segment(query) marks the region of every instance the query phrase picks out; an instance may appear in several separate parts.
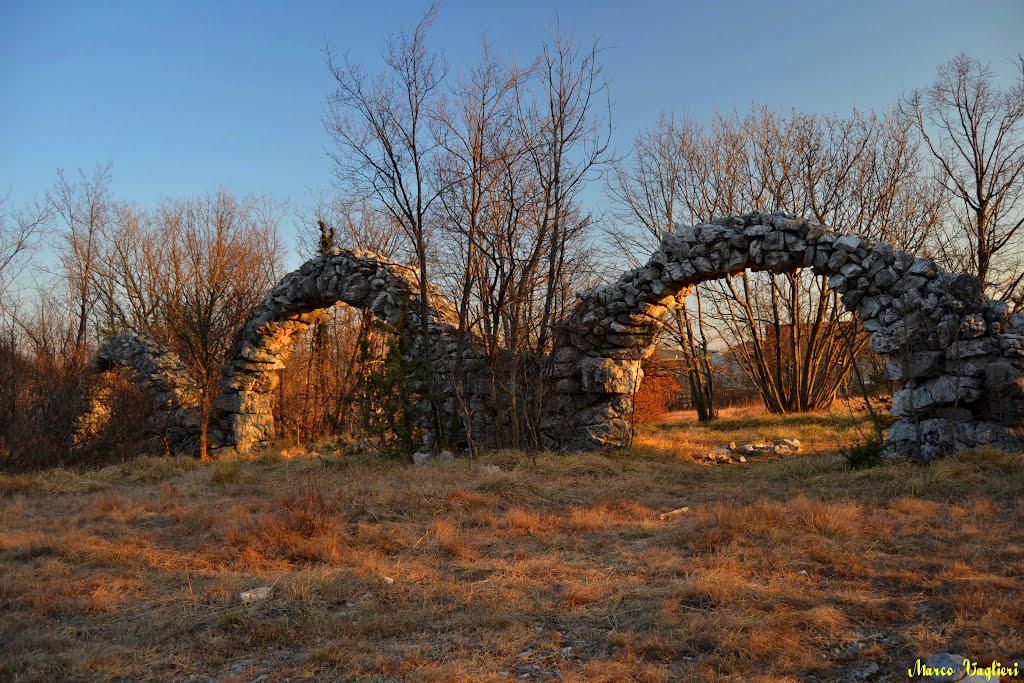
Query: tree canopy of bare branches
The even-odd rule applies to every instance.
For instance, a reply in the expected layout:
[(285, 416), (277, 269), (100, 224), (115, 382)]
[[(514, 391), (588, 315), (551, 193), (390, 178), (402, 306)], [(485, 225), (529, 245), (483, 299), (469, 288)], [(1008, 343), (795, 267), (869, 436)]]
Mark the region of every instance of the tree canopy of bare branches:
[(939, 67), (936, 80), (926, 88), (914, 91), (900, 101), (900, 111), (923, 141), (934, 163), (933, 177), (944, 193), (949, 206), (951, 223), (943, 254), (953, 267), (976, 274), (983, 288), (989, 287), (1008, 298), (1019, 296), (1023, 275), (1020, 267), (1024, 261), (1019, 234), (1024, 223), (1024, 58), (1019, 59), (1020, 74), (1016, 82), (1004, 90), (998, 88), (989, 66), (966, 54), (960, 54)]
[[(336, 163), (338, 180), (354, 197), (370, 199), (399, 226), (412, 247), (419, 272), (420, 290), (419, 332), (424, 363), (429, 367), (431, 350), (427, 314), (431, 211), (440, 193), (436, 174), (431, 172), (440, 145), (431, 123), (448, 69), (444, 59), (427, 46), (427, 32), (437, 16), (438, 7), (434, 4), (415, 26), (391, 37), (383, 54), (384, 69), (373, 77), (360, 65), (350, 62), (347, 57), (339, 60), (329, 48), (324, 48), (327, 65), (336, 87), (329, 97), (324, 123), (335, 144), (332, 156)], [(445, 434), (433, 372), (428, 372), (427, 398), (430, 402), (435, 434)]]
[[(941, 214), (939, 197), (921, 176), (921, 159), (914, 140), (895, 115), (855, 113), (848, 118), (797, 113), (786, 115), (755, 106), (745, 116), (717, 114), (709, 130), (695, 122), (663, 114), (654, 128), (637, 135), (632, 156), (615, 164), (606, 188), (622, 226), (609, 231), (615, 247), (645, 253), (678, 223), (694, 223), (748, 210), (781, 211), (810, 217), (889, 242), (901, 249), (920, 252), (931, 246), (928, 239)], [(777, 411), (807, 410), (829, 404), (854, 362), (849, 350), (847, 314), (824, 280), (799, 273), (780, 275), (744, 273), (737, 282), (710, 283), (697, 289), (667, 328), (673, 343), (691, 359), (689, 374), (696, 405), (712, 403), (709, 338), (727, 347), (770, 408)], [(701, 298), (701, 291), (715, 293), (709, 306)], [(863, 346), (863, 338), (853, 340), (854, 357)]]
[(201, 396), (200, 455), (205, 457), (211, 406), (218, 393), (221, 371), (234, 342), (235, 334), (267, 290), (280, 276), (281, 247), (278, 236), (279, 207), (263, 197), (247, 197), (240, 199), (222, 190), (214, 194), (166, 202), (154, 211), (143, 211), (128, 205), (117, 205), (93, 270), (105, 325), (112, 331), (130, 331), (146, 333), (173, 349), (187, 366)]
[(45, 203), (38, 202), (21, 209), (15, 209), (10, 206), (9, 195), (0, 197), (0, 310), (6, 309), (8, 290), (24, 269), (33, 251), (45, 237), (51, 208)]
[(585, 184), (602, 162), (608, 145), (608, 116), (599, 115), (605, 89), (597, 44), (582, 45), (570, 34), (555, 30), (535, 61), (524, 66), (500, 61), (484, 43), (480, 62), (464, 74), (450, 75), (443, 59), (426, 47), (426, 34), (438, 11), (434, 6), (416, 26), (391, 38), (384, 53), (384, 71), (371, 78), (362, 68), (327, 51), (327, 63), (337, 87), (328, 100), (325, 123), (335, 143), (334, 157), (341, 189), (365, 216), (377, 211), (399, 229), (425, 288), (428, 279), (442, 287), (456, 303), (461, 330), (474, 332), (484, 340), (490, 360), (496, 430), (508, 430), (510, 441), (520, 445), (537, 444), (544, 382), (543, 353), (551, 348), (554, 327), (571, 301), (573, 290), (588, 278), (586, 239), (591, 221), (578, 199)]

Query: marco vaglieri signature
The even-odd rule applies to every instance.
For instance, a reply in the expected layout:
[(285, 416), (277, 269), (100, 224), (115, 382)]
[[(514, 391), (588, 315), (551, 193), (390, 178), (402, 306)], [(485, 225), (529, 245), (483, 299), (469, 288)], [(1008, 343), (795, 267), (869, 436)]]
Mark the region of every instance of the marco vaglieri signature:
[[(995, 677), (1018, 677), (1020, 672), (1017, 661), (1010, 665), (994, 661), (987, 666), (983, 667), (976, 662), (972, 662), (968, 657), (962, 661), (967, 674), (973, 676), (984, 676), (988, 681)], [(931, 667), (918, 658), (914, 666), (907, 670), (909, 679), (918, 676), (923, 678), (945, 676), (952, 676), (955, 672), (954, 667)]]

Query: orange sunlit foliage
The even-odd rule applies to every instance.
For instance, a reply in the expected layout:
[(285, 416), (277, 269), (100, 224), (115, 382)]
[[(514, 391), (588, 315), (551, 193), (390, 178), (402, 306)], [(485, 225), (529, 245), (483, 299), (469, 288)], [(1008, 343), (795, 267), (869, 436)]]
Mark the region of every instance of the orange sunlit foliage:
[(641, 424), (656, 422), (663, 418), (671, 409), (672, 404), (677, 401), (681, 390), (675, 375), (666, 375), (645, 376), (634, 398), (635, 422)]

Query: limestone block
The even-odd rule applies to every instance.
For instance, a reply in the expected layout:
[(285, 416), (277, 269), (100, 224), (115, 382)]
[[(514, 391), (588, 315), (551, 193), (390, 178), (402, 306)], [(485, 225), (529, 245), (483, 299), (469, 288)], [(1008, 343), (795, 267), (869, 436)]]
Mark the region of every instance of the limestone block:
[(895, 284), (899, 280), (900, 276), (895, 270), (894, 268), (886, 268), (879, 271), (875, 276), (875, 285), (883, 292), (887, 290)]
[(1018, 366), (1003, 359), (988, 363), (983, 366), (984, 384), (986, 390), (992, 398), (996, 399), (1024, 397), (1024, 370)]
[(587, 357), (579, 361), (582, 387), (583, 391), (610, 394), (633, 394), (638, 387), (643, 375), (640, 360), (631, 360), (596, 357)]
[(846, 291), (849, 283), (848, 278), (841, 274), (837, 273), (829, 277), (828, 282), (829, 288), (837, 292), (842, 293)]
[(780, 251), (785, 249), (785, 235), (778, 232), (771, 232), (766, 235), (763, 241), (763, 248), (767, 251)]
[(922, 258), (915, 258), (911, 264), (908, 272), (912, 274), (928, 277), (932, 277), (938, 274), (938, 268), (934, 261)]
[(834, 245), (835, 248), (848, 252), (853, 252), (862, 246), (862, 240), (856, 236), (850, 235), (844, 235), (835, 240)]
[(1003, 334), (999, 336), (1001, 354), (1008, 358), (1024, 358), (1024, 336), (1013, 334)]
[(858, 308), (865, 295), (863, 288), (851, 287), (846, 292), (841, 295), (841, 301), (848, 310), (856, 311)]
[(998, 353), (1000, 349), (1000, 345), (999, 340), (991, 337), (982, 337), (982, 338), (959, 341), (954, 342), (950, 344), (946, 354), (951, 358), (958, 359), (988, 355)]
[(906, 356), (891, 356), (887, 359), (885, 375), (886, 379), (893, 381), (900, 381), (912, 378), (921, 378), (933, 376), (941, 372), (942, 353), (937, 351), (921, 351), (911, 353)]
[(912, 417), (940, 406), (958, 403), (971, 403), (980, 397), (981, 382), (972, 378), (957, 377), (945, 375), (922, 383), (919, 387), (902, 389), (893, 393), (892, 414), (901, 417)]

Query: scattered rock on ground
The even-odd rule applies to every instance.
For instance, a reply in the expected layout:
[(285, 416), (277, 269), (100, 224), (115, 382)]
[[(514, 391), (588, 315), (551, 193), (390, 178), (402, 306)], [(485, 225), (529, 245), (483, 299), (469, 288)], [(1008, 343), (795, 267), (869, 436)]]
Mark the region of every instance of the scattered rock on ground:
[(837, 648), (834, 652), (839, 655), (844, 659), (852, 659), (861, 655), (862, 651), (874, 645), (882, 645), (891, 643), (895, 640), (892, 634), (884, 633), (879, 632), (862, 638), (852, 643), (842, 651)]
[(871, 680), (880, 673), (880, 668), (878, 664), (874, 662), (867, 662), (856, 667), (848, 674), (846, 680), (852, 683), (862, 681), (867, 681)]
[(228, 671), (233, 674), (238, 674), (242, 672), (249, 667), (250, 663), (248, 660), (240, 660), (232, 665)]
[(684, 514), (689, 511), (690, 507), (681, 507), (659, 515), (659, 520), (666, 521)]
[(243, 603), (247, 603), (266, 599), (270, 596), (272, 588), (269, 586), (263, 586), (240, 592), (240, 598)]
[(733, 441), (729, 442), (728, 447), (709, 450), (702, 455), (704, 462), (722, 464), (739, 462), (744, 464), (748, 457), (776, 457), (792, 455), (798, 453), (801, 447), (801, 442), (795, 438), (780, 438), (768, 443), (754, 443), (738, 445)]
[(778, 456), (791, 455), (800, 451), (801, 443), (798, 439), (792, 438), (774, 439), (771, 443), (754, 443), (737, 446), (731, 441), (729, 451), (733, 454), (737, 454), (747, 456)]
[(451, 451), (443, 450), (435, 455), (434, 453), (425, 451), (417, 452), (412, 455), (413, 463), (416, 465), (423, 465), (430, 461), (435, 460), (439, 462), (449, 462), (454, 460), (454, 455)]
[(747, 460), (741, 455), (735, 454), (724, 448), (717, 448), (704, 453), (702, 457), (705, 462), (719, 464), (725, 464), (733, 462), (744, 462)]

